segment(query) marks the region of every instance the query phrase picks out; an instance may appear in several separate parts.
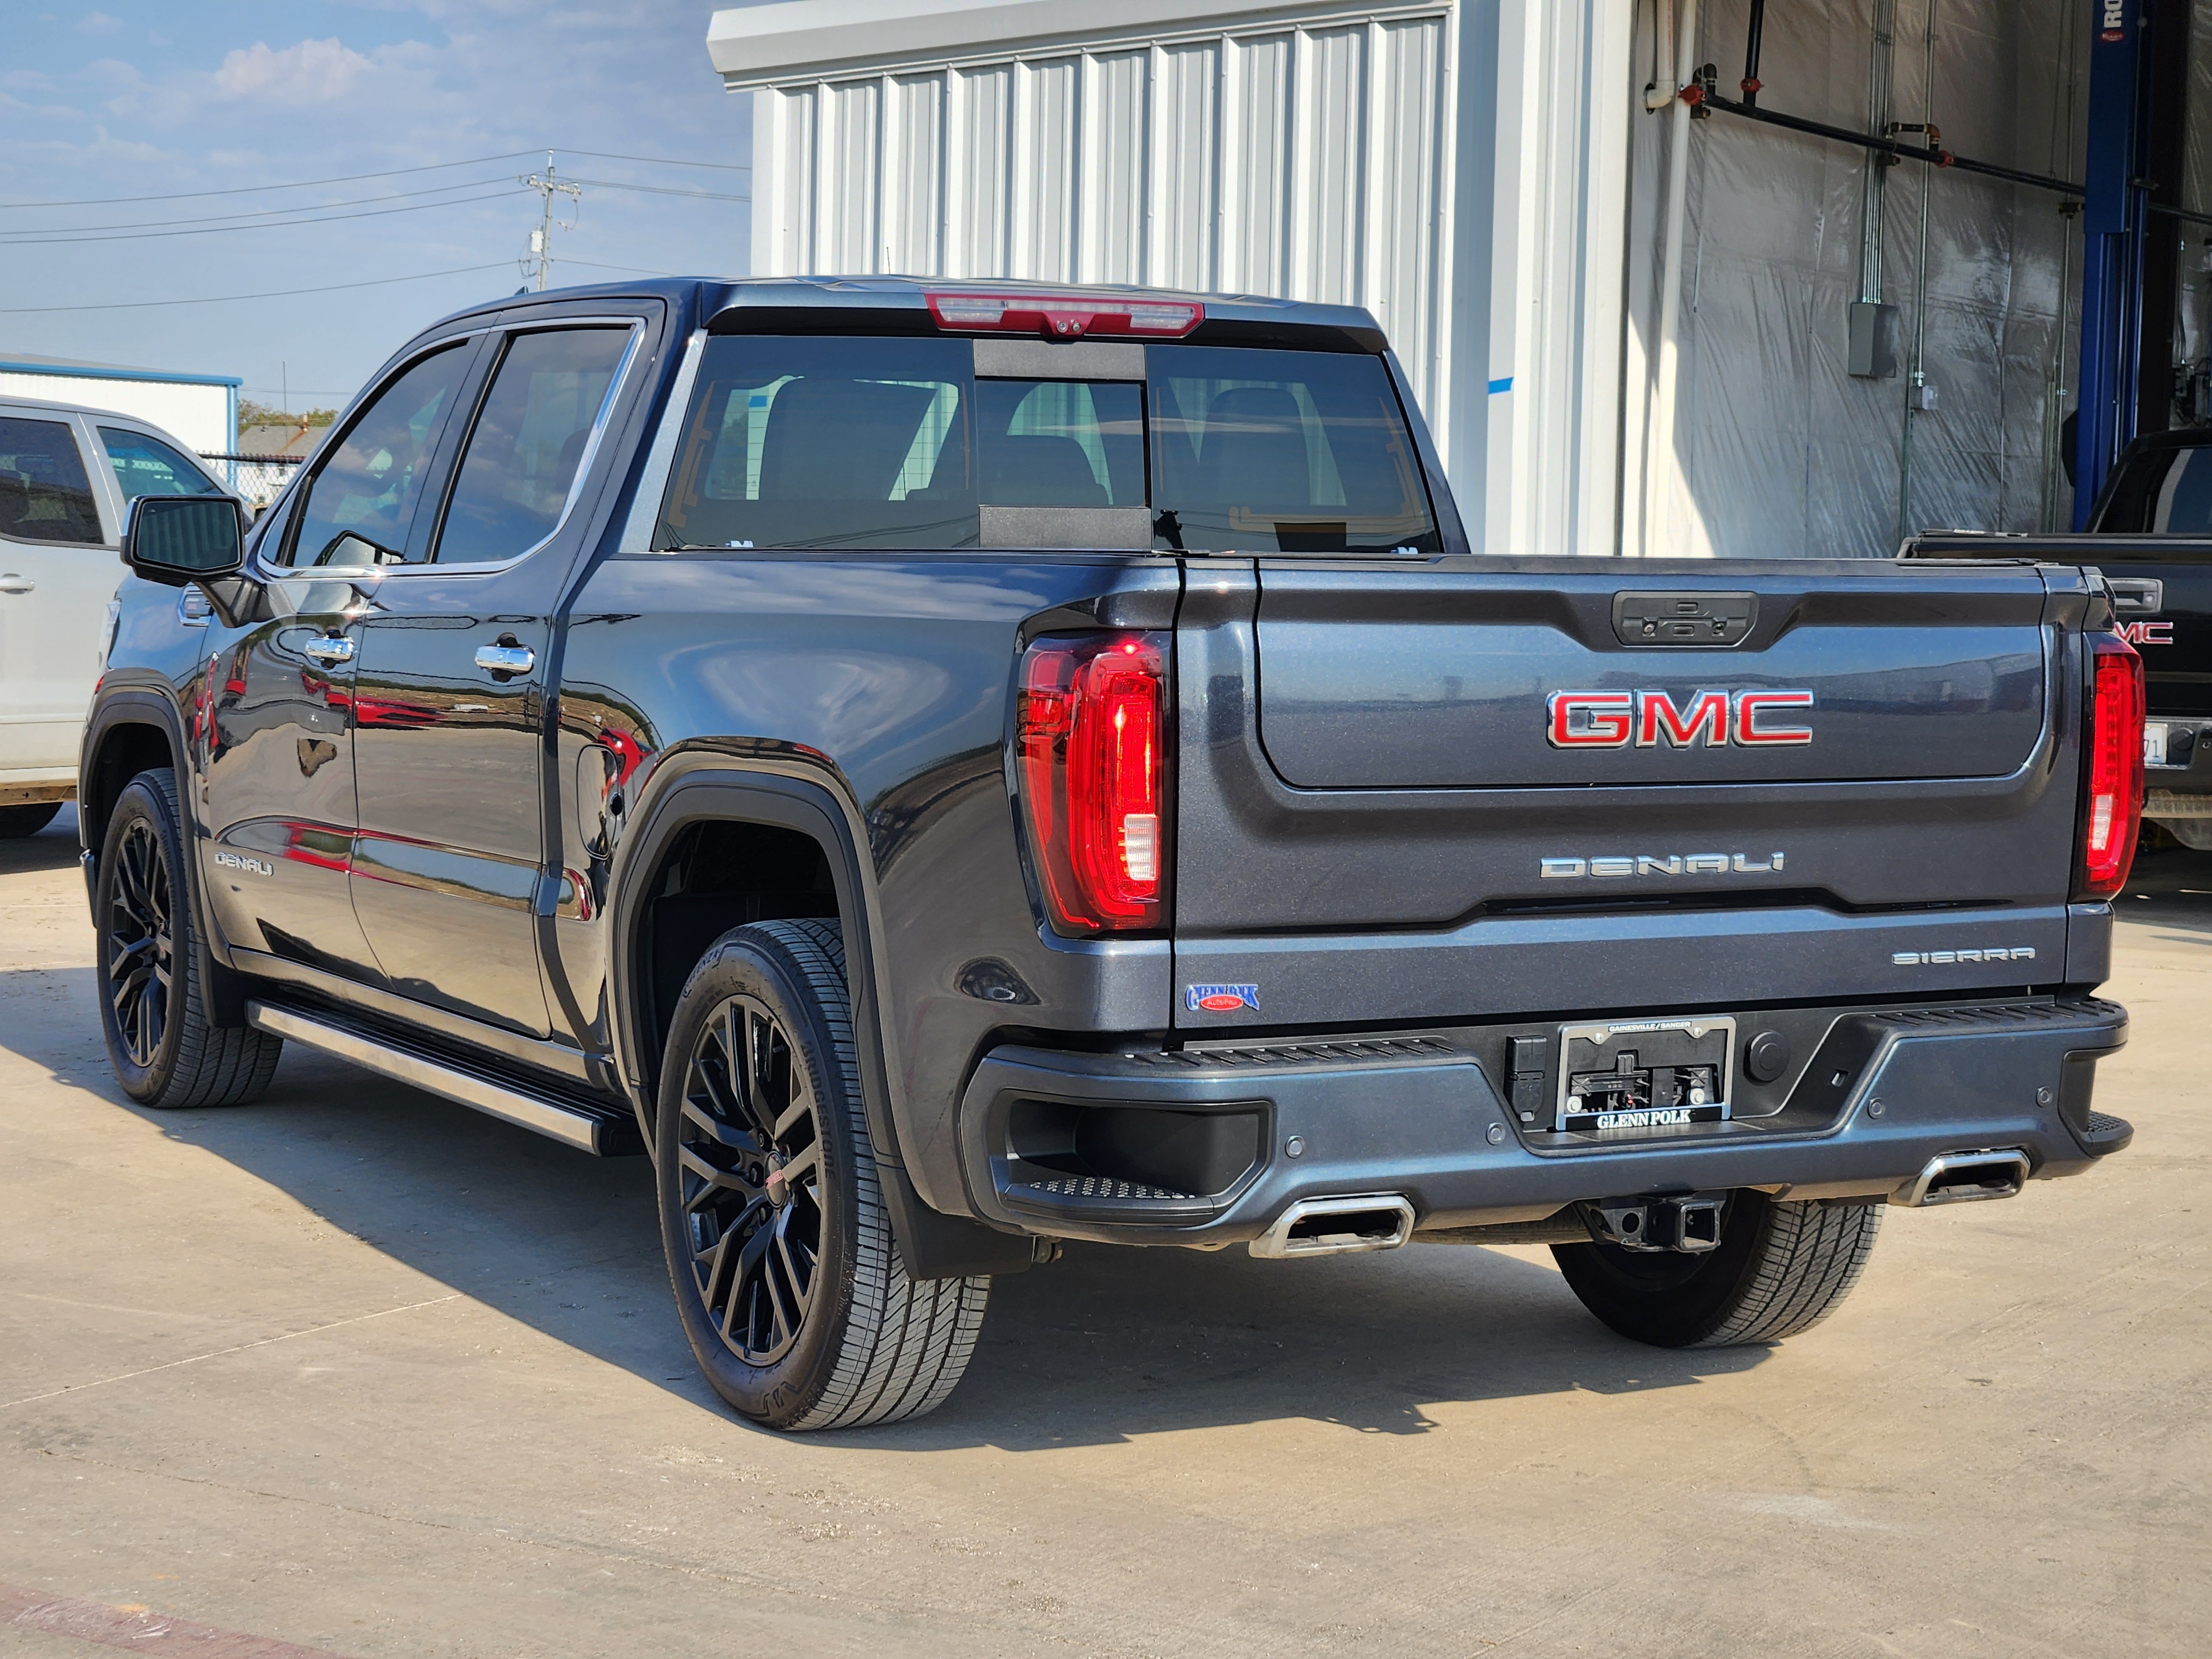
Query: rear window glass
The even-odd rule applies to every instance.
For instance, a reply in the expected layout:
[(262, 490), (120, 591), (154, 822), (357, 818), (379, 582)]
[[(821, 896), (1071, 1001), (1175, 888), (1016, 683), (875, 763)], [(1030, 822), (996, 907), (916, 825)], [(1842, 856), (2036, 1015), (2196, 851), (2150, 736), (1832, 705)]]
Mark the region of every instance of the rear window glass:
[(1146, 358), (1152, 396), (1158, 544), (1200, 550), (1303, 553), (1408, 548), (1425, 552), (1441, 550), (1417, 456), (1383, 362), (1371, 356), (1260, 349), (1149, 346)]
[(968, 339), (728, 336), (708, 340), (653, 544), (661, 549), (963, 549), (981, 545), (983, 507), (1150, 509), (1159, 550), (1314, 552), (1439, 545), (1413, 446), (1383, 365), (1375, 358), (1221, 348), (1147, 347), (1150, 381), (976, 377)]

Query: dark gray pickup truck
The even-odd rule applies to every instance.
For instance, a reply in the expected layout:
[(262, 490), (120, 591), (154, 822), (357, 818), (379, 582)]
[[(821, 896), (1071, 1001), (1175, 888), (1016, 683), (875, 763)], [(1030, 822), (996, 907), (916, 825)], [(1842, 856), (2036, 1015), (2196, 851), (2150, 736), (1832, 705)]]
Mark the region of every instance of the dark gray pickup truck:
[(2191, 848), (2212, 852), (2212, 428), (2185, 428), (2140, 437), (2122, 453), (2089, 517), (2087, 532), (2076, 535), (1933, 531), (1914, 537), (1901, 550), (1905, 559), (1984, 559), (2082, 565), (2099, 570), (2112, 597), (2117, 628), (2144, 659), (2146, 684), (2144, 816)]
[(290, 1039), (599, 1153), (650, 1153), (678, 1314), (703, 1370), (738, 1411), (786, 1429), (875, 1423), (927, 1412), (951, 1391), (977, 1338), (991, 1277), (1052, 1260), (1066, 1239), (1306, 1257), (1424, 1243), (1550, 1243), (1571, 1289), (1616, 1331), (1667, 1346), (1777, 1340), (1829, 1313), (1857, 1277), (1885, 1205), (2002, 1199), (2123, 1147), (2130, 1127), (2091, 1109), (2094, 1063), (2125, 1040), (2124, 1012), (2098, 999), (2141, 792), (2141, 671), (2094, 575), (2035, 564), (1560, 561), (1473, 552), (1400, 369), (1364, 311), (1215, 296), (830, 279), (672, 283), (516, 297), (444, 320), (394, 356), (251, 530), (224, 498), (139, 501), (124, 554), (131, 567), (82, 753), (82, 818), (108, 1048), (127, 1095), (149, 1107), (230, 1104), (262, 1091)]

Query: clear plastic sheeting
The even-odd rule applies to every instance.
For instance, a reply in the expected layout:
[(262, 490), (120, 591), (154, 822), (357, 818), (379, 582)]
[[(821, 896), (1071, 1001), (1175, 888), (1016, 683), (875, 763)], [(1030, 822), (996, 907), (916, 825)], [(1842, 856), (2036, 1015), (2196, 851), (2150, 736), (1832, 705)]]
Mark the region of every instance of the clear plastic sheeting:
[[(1905, 160), (1885, 169), (1878, 270), (1861, 270), (1869, 151), (1716, 111), (1691, 123), (1674, 454), (1650, 455), (1668, 119), (1638, 115), (1632, 137), (1621, 550), (1665, 556), (1889, 556), (1902, 534), (1932, 526), (2023, 531), (2061, 526), (2072, 507), (2059, 459), (2059, 419), (2071, 408), (2079, 324), (2080, 222), (2056, 192)], [(1893, 16), (1889, 120), (1936, 125), (1944, 149), (2023, 172), (2081, 177), (2090, 13), (2076, 0), (1771, 0), (1765, 16), (1759, 105), (1860, 132), (1869, 130), (1877, 10)], [(1740, 99), (1750, 0), (1700, 5), (1696, 61), (1715, 64), (1719, 94)], [(1888, 306), (1884, 375), (1851, 374), (1850, 317), (1864, 289)], [(1650, 71), (1655, 0), (1640, 0), (1634, 56), (1637, 106)], [(1932, 65), (1924, 36), (1934, 4)]]

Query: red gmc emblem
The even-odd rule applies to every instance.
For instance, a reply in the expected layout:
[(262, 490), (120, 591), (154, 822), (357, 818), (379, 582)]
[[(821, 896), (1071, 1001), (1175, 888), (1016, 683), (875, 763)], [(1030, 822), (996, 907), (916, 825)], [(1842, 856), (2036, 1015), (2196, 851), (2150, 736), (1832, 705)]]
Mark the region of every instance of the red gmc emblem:
[(1547, 703), (1547, 738), (1557, 748), (1692, 747), (1701, 742), (1706, 747), (1802, 745), (1813, 741), (1809, 727), (1783, 723), (1779, 710), (1813, 708), (1815, 696), (1810, 690), (1696, 690), (1679, 705), (1666, 690), (1564, 691), (1553, 694)]

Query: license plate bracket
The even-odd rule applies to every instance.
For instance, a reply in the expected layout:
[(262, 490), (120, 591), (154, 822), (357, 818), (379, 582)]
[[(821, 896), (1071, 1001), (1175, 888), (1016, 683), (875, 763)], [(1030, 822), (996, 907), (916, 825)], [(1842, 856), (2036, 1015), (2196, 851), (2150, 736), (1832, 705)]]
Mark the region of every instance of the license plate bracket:
[(1726, 1121), (1730, 1115), (1736, 1023), (1733, 1017), (1701, 1016), (1681, 1018), (1568, 1024), (1561, 1026), (1554, 1131), (1563, 1133), (1636, 1129)]

